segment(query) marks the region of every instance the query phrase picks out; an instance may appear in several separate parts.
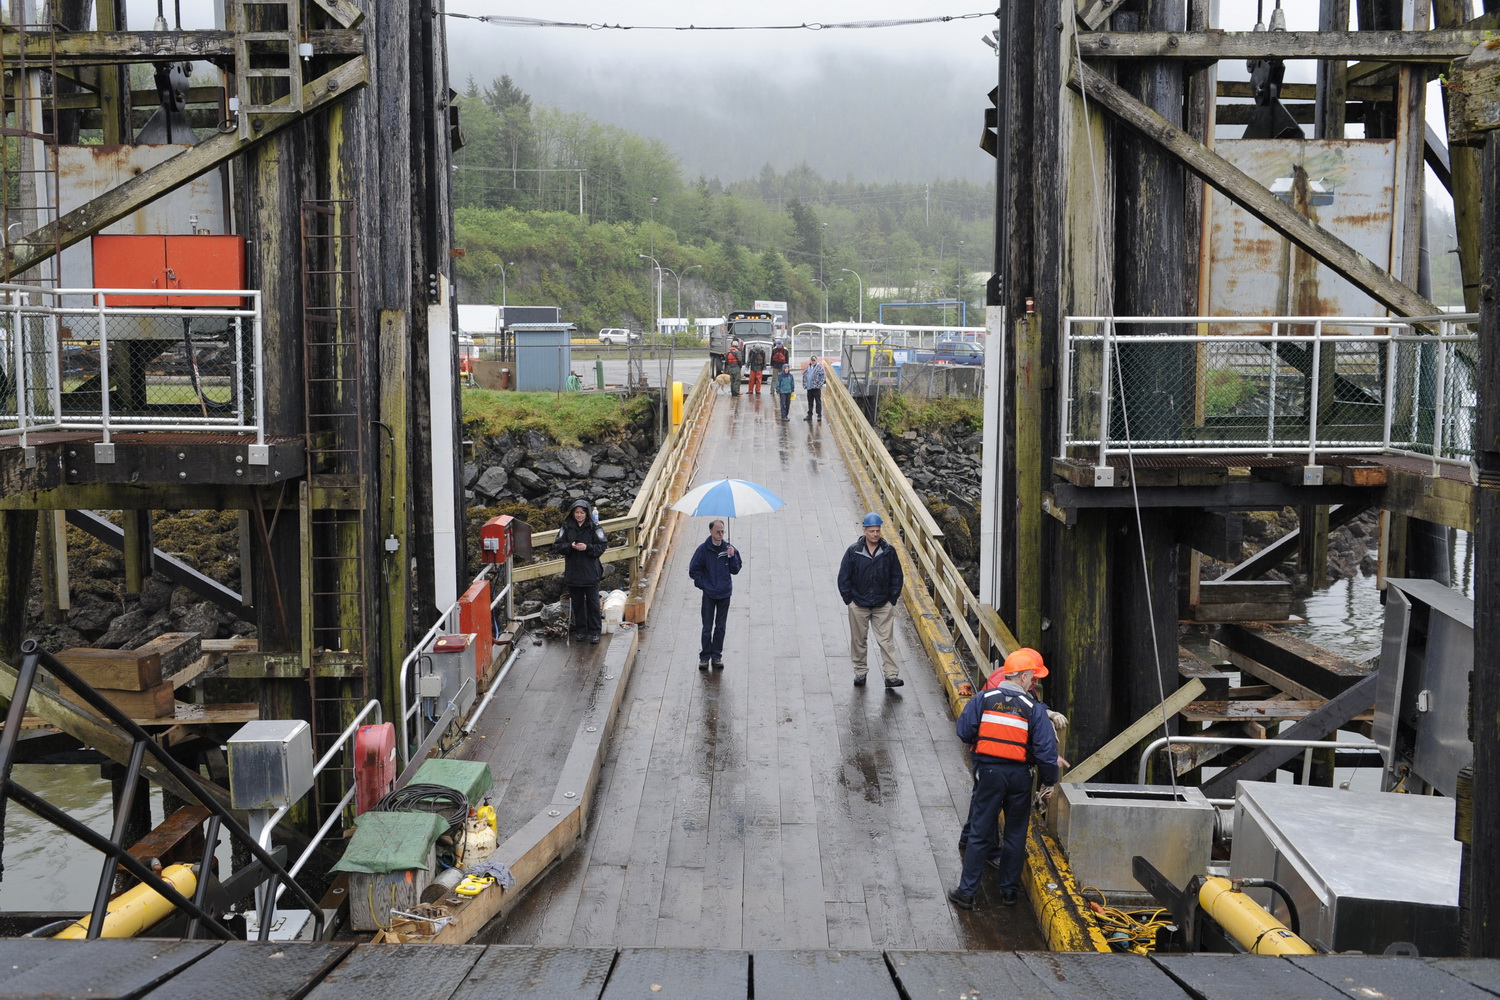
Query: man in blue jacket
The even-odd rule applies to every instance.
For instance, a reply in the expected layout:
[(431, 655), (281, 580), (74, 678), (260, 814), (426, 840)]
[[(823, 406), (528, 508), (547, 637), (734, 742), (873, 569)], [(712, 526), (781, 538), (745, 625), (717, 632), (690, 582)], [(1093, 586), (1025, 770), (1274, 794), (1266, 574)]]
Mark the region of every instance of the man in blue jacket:
[(1005, 672), (1004, 681), (971, 697), (956, 723), (957, 736), (972, 747), (974, 759), (974, 782), (967, 824), (967, 841), (960, 883), (947, 894), (951, 903), (963, 909), (973, 910), (984, 867), (994, 851), (998, 818), (1004, 814), (1004, 831), (999, 856), (1001, 903), (1008, 907), (1017, 904), (1032, 800), (1031, 765), (1036, 767), (1042, 801), (1048, 799), (1059, 777), (1056, 735), (1045, 706), (1030, 693), (1034, 683), (1048, 672), (1037, 652), (1025, 647), (1009, 655), (1001, 669)]
[(882, 538), (883, 519), (878, 513), (870, 512), (863, 518), (863, 535), (844, 553), (838, 575), (839, 592), (848, 609), (851, 638), (851, 657), (855, 671), (854, 686), (862, 687), (866, 684), (868, 631), (873, 627), (880, 650), (886, 688), (903, 687), (894, 646), (893, 630), (896, 604), (900, 599), (904, 578), (899, 558), (894, 548)]
[(740, 552), (725, 540), (725, 522), (717, 519), (710, 523), (710, 535), (695, 551), (689, 564), (689, 573), (694, 585), (702, 591), (701, 606), (702, 631), (698, 669), (723, 669), (722, 653), (725, 629), (732, 590), (732, 576), (738, 574), (743, 565)]

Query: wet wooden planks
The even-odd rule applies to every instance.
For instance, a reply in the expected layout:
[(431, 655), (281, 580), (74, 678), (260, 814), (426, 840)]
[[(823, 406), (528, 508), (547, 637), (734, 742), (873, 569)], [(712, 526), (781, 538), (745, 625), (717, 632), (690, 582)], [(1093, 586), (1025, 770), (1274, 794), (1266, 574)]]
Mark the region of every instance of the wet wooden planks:
[(729, 475), (762, 483), (788, 501), (782, 512), (732, 520), (728, 535), (746, 559), (735, 585), (721, 671), (699, 672), (700, 596), (687, 578), (688, 559), (707, 533), (708, 518), (690, 519), (678, 532), (639, 649), (583, 844), (485, 938), (486, 943), (772, 949), (1042, 946), (1028, 911), (955, 916), (945, 898), (960, 873), (956, 842), (971, 785), (964, 748), (956, 741), (945, 701), (907, 621), (898, 627), (899, 665), (907, 686), (890, 692), (881, 684), (877, 649), (871, 648), (871, 685), (854, 689), (846, 612), (836, 590), (837, 569), (844, 549), (859, 537), (862, 510), (828, 422), (776, 421), (773, 399), (767, 395), (719, 398), (699, 465), (698, 481)]
[(1131, 1000), (1333, 1000), (1379, 997), (1388, 1000), (1488, 1000), (1499, 994), (1500, 960), (1383, 958), (1374, 956), (1301, 956), (1289, 959), (1240, 955), (1114, 955), (1000, 951), (728, 950), (689, 948), (622, 949), (321, 943), (174, 942), (141, 940), (69, 941), (13, 939), (0, 942), (0, 997), (25, 1000), (77, 997), (293, 1000), (303, 997), (421, 998), (428, 1000), (565, 997), (592, 1000), (640, 997), (748, 1000), (840, 996), (924, 1000), (1001, 996), (1015, 1000), (1090, 1000), (1103, 996)]

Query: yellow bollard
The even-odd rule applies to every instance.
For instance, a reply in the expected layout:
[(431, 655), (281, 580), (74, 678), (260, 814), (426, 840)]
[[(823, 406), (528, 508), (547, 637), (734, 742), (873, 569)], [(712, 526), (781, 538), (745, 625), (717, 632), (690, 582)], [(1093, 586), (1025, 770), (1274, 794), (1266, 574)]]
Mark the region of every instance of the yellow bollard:
[(671, 404), (671, 422), (674, 427), (680, 425), (683, 419), (684, 387), (682, 381), (674, 381), (672, 385)]
[[(174, 905), (147, 885), (140, 884), (120, 894), (108, 904), (101, 938), (133, 937), (149, 929), (174, 910)], [(185, 897), (192, 899), (198, 882), (192, 865), (179, 864), (170, 866), (161, 872), (161, 878)], [(53, 937), (59, 939), (85, 939), (92, 915), (82, 918)]]

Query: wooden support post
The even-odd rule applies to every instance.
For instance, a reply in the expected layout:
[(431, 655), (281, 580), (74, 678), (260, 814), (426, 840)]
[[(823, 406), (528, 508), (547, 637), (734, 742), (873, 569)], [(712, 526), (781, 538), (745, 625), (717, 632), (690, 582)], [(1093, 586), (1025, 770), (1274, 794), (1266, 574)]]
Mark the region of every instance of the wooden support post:
[[(1463, 289), (1465, 311), (1477, 312), (1479, 308), (1480, 270), (1479, 250), (1481, 219), (1479, 163), (1482, 150), (1466, 145), (1450, 144), (1448, 150), (1451, 181), (1450, 188), (1454, 206), (1458, 253)], [(1470, 11), (1470, 0), (1433, 0), (1432, 9), (1435, 27), (1439, 29), (1456, 28), (1463, 23)], [(1449, 90), (1445, 86), (1441, 91), (1446, 115), (1450, 100)]]
[(1304, 504), (1299, 507), (1299, 567), (1304, 575), (1303, 592), (1309, 593), (1320, 588), (1327, 576), (1329, 508), (1325, 505)]
[(38, 554), (41, 561), (40, 572), (44, 620), (49, 624), (60, 624), (66, 621), (71, 602), (65, 512), (57, 509), (39, 512)]
[(383, 624), (381, 672), (368, 693), (386, 705), (399, 705), (397, 686), (400, 664), (408, 649), (412, 601), (410, 573), (395, 570), (408, 558), (413, 539), (411, 519), (412, 491), (409, 445), (412, 438), (408, 402), (412, 374), (407, 316), (404, 310), (382, 310), (379, 315), (380, 333), (379, 361), (381, 393), (378, 403), (382, 427), (375, 427), (372, 441), (386, 458), (378, 463), (376, 534), (381, 538), (394, 537), (399, 547), (395, 553), (385, 553), (383, 544), (376, 559), (394, 571), (369, 574), (373, 580), (383, 580), (382, 606), (378, 619)]
[(27, 607), (33, 575), (36, 550), (38, 511), (34, 510), (0, 510), (0, 661), (17, 664), (27, 618)]
[(125, 510), (121, 512), (123, 536), (123, 552), (125, 568), (125, 590), (128, 595), (139, 595), (152, 571), (153, 540), (150, 511)]
[[(128, 144), (134, 140), (130, 127), (130, 88), (126, 85), (125, 74), (129, 71), (127, 66), (98, 66), (99, 82), (98, 96), (102, 122), (102, 144), (106, 146)], [(125, 30), (124, 0), (98, 0), (96, 7), (97, 29), (102, 32)], [(87, 24), (78, 26), (82, 30), (87, 30)]]
[(1038, 644), (1041, 638), (1042, 524), (1043, 462), (1041, 425), (1044, 415), (1042, 404), (1041, 321), (1034, 312), (1016, 320), (1016, 371), (1014, 416), (1016, 431), (1017, 558), (1015, 563), (1017, 604), (1015, 634), (1023, 644)]
[(1095, 751), (1114, 735), (1125, 720), (1114, 709), (1112, 665), (1112, 606), (1110, 586), (1110, 515), (1106, 510), (1080, 510), (1075, 525), (1053, 531), (1049, 572), (1044, 576), (1050, 589), (1049, 602), (1055, 626), (1046, 635), (1046, 645), (1041, 648), (1049, 666), (1049, 676), (1044, 682), (1047, 702), (1061, 708), (1071, 717), (1066, 755), (1081, 756)]
[[(1348, 64), (1341, 60), (1322, 60), (1317, 63), (1317, 92), (1314, 136), (1319, 139), (1343, 139), (1347, 116), (1348, 84)], [(1320, 32), (1348, 31), (1350, 18), (1350, 0), (1321, 0), (1319, 26)]]
[[(1479, 406), (1475, 430), (1475, 458), (1478, 471), (1478, 500), (1475, 565), (1474, 664), (1494, 664), (1500, 656), (1500, 402), (1500, 132), (1490, 132), (1486, 140), (1481, 161), (1483, 224), (1480, 244), (1483, 280), (1480, 293), (1478, 392)], [(1500, 874), (1500, 777), (1500, 686), (1491, 670), (1476, 671), (1472, 690), (1471, 729), (1474, 757), (1472, 846), (1467, 851), (1471, 908), (1465, 916), (1466, 954), (1471, 957), (1500, 958), (1500, 898), (1491, 890)]]
[(254, 592), (254, 552), (256, 547), (255, 530), (252, 523), (253, 512), (245, 510), (239, 510), (238, 516), (239, 584), (244, 606), (254, 608), (255, 601)]

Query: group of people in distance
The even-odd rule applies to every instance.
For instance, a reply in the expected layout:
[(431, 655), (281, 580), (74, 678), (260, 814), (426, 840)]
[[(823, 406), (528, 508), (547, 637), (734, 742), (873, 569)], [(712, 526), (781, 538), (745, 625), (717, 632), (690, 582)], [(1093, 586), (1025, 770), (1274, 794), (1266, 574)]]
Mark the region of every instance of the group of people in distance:
[[(735, 341), (730, 344), (725, 355), (725, 371), (729, 378), (730, 395), (737, 398), (740, 394), (740, 375), (747, 375), (746, 394), (760, 395), (768, 359), (762, 344), (752, 344), (747, 350), (743, 342)], [(777, 396), (780, 420), (788, 420), (791, 400), (796, 388), (796, 379), (790, 369), (789, 353), (782, 340), (776, 340), (771, 350), (768, 362), (774, 374), (771, 391)], [(807, 397), (807, 420), (822, 419), (821, 393), (826, 381), (826, 372), (820, 360), (814, 356), (803, 370), (803, 388)]]

